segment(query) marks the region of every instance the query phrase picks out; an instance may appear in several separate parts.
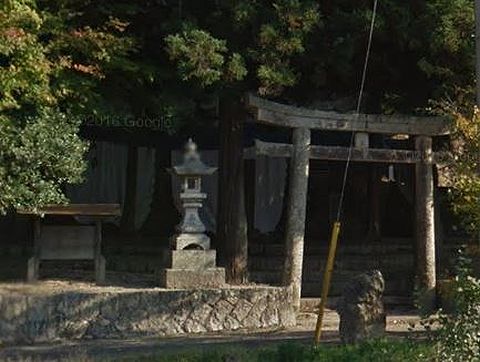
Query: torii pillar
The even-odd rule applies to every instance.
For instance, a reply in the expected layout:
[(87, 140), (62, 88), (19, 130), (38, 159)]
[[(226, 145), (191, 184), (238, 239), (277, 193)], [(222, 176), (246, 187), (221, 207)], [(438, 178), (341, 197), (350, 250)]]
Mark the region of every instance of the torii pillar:
[(289, 178), (289, 196), (287, 212), (286, 239), (286, 251), (285, 266), (283, 280), (284, 284), (292, 288), (293, 303), (296, 310), (300, 309), (304, 244), (307, 201), (309, 169), (310, 148), (311, 134), (310, 129), (306, 128), (295, 128), (293, 131), (293, 152), (290, 159)]
[(434, 191), (433, 174), (432, 151), (432, 138), (427, 136), (417, 136), (415, 140), (415, 148), (419, 153), (420, 159), (416, 162), (415, 179), (415, 187), (416, 195), (415, 199), (416, 219), (415, 231), (416, 249), (417, 283), (420, 294), (420, 303), (428, 310), (432, 310), (435, 308), (436, 296), (436, 265), (435, 254)]

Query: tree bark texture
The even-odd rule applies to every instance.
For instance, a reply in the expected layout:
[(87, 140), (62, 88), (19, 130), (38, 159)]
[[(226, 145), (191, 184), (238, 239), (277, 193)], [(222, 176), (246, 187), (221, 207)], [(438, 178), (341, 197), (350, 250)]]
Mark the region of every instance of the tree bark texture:
[(244, 164), (243, 153), (243, 135), (245, 112), (243, 104), (237, 100), (227, 99), (220, 103), (220, 140), (219, 169), (219, 189), (217, 227), (217, 247), (221, 260), (225, 266), (227, 281), (232, 284), (238, 284), (246, 282), (248, 274), (248, 249), (247, 222), (245, 206)]

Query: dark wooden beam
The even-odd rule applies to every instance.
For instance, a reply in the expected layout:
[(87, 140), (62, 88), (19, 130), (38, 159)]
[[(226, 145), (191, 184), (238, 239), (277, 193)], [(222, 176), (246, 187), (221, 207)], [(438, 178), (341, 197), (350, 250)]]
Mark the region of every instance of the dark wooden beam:
[[(380, 149), (366, 148), (362, 149), (356, 148), (351, 149), (351, 161), (360, 162), (400, 163), (416, 163), (418, 159), (418, 155), (416, 151), (402, 150)], [(349, 153), (349, 148), (345, 147), (331, 146), (312, 146), (310, 152), (310, 157), (313, 159), (339, 161), (347, 161)]]
[(45, 215), (58, 215), (81, 216), (106, 217), (121, 216), (121, 209), (119, 204), (70, 204), (62, 205), (59, 204), (55, 205), (47, 205), (37, 210), (16, 209), (17, 214), (35, 215), (43, 217)]
[(255, 145), (254, 147), (255, 151), (255, 155), (262, 155), (271, 157), (284, 158), (289, 158), (293, 151), (293, 147), (291, 144), (287, 144), (267, 142), (262, 141), (258, 140), (255, 140)]
[(421, 135), (436, 136), (450, 134), (452, 125), (451, 120), (443, 117), (423, 117), (399, 115), (382, 115), (343, 113), (334, 112), (303, 108), (280, 104), (249, 94), (246, 102), (248, 107), (254, 115), (257, 122), (278, 126), (293, 128), (305, 128), (321, 130), (338, 131), (348, 131), (387, 134), (398, 134)]
[[(384, 149), (362, 148), (352, 148), (351, 161), (358, 162), (402, 163), (416, 163), (420, 157), (418, 151)], [(346, 161), (348, 157), (349, 151), (349, 147), (329, 146), (310, 146), (310, 159), (338, 161)], [(256, 140), (255, 145), (257, 155), (266, 155), (272, 157), (290, 157), (292, 150), (292, 145), (288, 144), (273, 143)]]

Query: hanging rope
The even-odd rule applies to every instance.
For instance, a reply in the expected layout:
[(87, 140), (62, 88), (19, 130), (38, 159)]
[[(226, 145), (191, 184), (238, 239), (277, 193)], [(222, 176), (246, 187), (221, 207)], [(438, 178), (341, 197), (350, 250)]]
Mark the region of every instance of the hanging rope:
[[(357, 102), (355, 114), (357, 121), (359, 116), (361, 108), (363, 97), (370, 54), (373, 36), (375, 22), (376, 18), (377, 6), (378, 0), (374, 1), (368, 41), (366, 53), (364, 63), (360, 87)], [(349, 168), (351, 160), (355, 133), (352, 129), (350, 138), (349, 151), (343, 174), (342, 188), (337, 211), (336, 220), (338, 222), (340, 222), (345, 192), (348, 173)]]
[[(341, 192), (337, 212), (336, 219), (333, 225), (329, 249), (328, 256), (323, 279), (321, 299), (318, 315), (315, 333), (315, 346), (320, 342), (324, 312), (329, 292), (331, 277), (333, 269), (336, 251), (338, 238), (340, 231), (341, 224), (340, 220), (342, 215), (343, 204), (345, 195), (346, 184), (351, 160), (354, 143), (355, 133), (352, 128), (351, 132), (349, 148), (347, 159), (344, 170)], [(370, 54), (376, 16), (378, 0), (374, 0), (373, 8), (368, 41), (365, 57), (361, 81), (357, 102), (355, 117), (356, 120), (358, 120), (362, 103)]]

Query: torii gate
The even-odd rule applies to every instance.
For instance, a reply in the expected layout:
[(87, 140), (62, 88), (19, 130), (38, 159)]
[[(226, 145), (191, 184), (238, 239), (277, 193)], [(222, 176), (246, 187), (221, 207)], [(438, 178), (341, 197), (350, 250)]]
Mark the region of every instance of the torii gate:
[[(442, 155), (432, 151), (432, 137), (450, 134), (451, 123), (448, 119), (437, 117), (390, 116), (384, 115), (351, 114), (321, 111), (279, 104), (249, 94), (246, 101), (248, 109), (253, 113), (256, 122), (275, 126), (291, 128), (293, 131), (292, 144), (284, 144), (256, 141), (255, 154), (276, 157), (290, 157), (290, 168), (289, 197), (287, 211), (286, 242), (286, 255), (283, 279), (284, 285), (291, 286), (296, 309), (300, 306), (303, 257), (309, 170), (309, 159), (340, 161), (346, 161), (349, 154), (349, 147), (311, 145), (311, 130), (355, 132), (355, 140), (351, 155), (351, 161), (358, 162), (398, 163), (415, 164), (415, 197), (416, 220), (415, 231), (417, 262), (417, 276), (419, 285), (424, 293), (423, 298), (426, 303), (431, 304), (435, 303), (436, 271), (435, 250), (433, 165), (439, 161)], [(369, 148), (369, 133), (384, 134), (403, 134), (415, 137), (415, 150), (377, 149)]]

